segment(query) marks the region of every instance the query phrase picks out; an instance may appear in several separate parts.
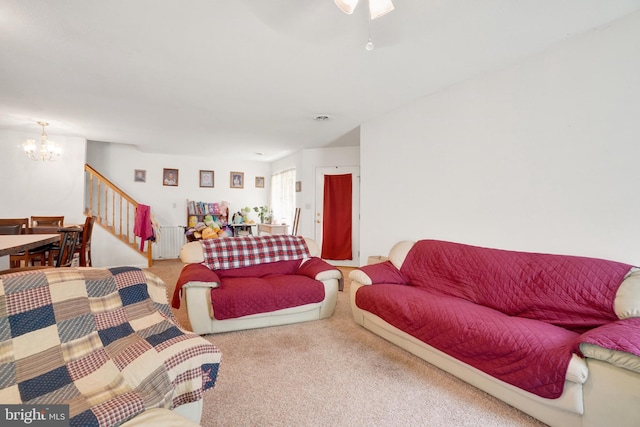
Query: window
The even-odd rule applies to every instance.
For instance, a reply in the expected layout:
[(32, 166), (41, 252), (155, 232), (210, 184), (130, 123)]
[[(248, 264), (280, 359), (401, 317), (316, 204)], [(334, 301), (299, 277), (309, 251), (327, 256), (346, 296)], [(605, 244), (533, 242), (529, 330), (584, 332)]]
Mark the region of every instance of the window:
[(271, 179), (271, 206), (273, 213), (273, 219), (279, 223), (292, 224), (295, 207), (295, 189), (296, 173), (295, 169), (289, 169), (273, 175)]

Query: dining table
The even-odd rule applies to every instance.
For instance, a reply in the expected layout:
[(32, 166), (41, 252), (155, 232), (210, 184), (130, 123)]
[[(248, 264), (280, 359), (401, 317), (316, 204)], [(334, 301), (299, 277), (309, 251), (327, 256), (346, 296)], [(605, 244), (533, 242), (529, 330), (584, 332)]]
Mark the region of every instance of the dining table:
[(59, 242), (60, 238), (59, 232), (54, 234), (31, 234), (9, 235), (0, 235), (0, 270), (5, 270), (10, 268), (10, 255), (19, 253), (28, 250), (54, 243)]

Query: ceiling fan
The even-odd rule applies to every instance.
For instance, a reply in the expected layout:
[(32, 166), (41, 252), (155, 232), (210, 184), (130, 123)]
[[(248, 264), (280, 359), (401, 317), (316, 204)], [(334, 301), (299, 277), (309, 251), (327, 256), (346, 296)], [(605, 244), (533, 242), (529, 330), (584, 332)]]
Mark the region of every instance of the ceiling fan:
[[(394, 7), (391, 0), (368, 0), (370, 13), (370, 18), (373, 20), (382, 16), (394, 10)], [(355, 9), (357, 5), (359, 0), (334, 0), (336, 4), (340, 10), (347, 14), (352, 14)]]

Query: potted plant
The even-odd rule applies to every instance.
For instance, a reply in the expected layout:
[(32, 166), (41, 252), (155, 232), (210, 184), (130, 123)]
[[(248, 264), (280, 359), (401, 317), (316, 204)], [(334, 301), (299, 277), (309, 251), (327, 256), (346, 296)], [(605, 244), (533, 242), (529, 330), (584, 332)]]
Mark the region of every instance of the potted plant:
[(260, 223), (264, 223), (268, 224), (271, 223), (272, 215), (272, 214), (268, 206), (262, 206), (258, 207), (253, 207), (254, 211), (258, 213), (260, 219)]

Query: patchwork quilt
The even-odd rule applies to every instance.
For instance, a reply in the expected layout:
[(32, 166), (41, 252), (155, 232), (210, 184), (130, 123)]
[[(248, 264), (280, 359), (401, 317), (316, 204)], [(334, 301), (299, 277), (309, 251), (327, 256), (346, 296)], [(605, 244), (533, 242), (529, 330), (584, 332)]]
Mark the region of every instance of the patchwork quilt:
[(214, 388), (221, 359), (221, 352), (207, 340), (178, 327), (167, 303), (165, 284), (156, 276), (140, 269), (127, 267), (110, 269), (76, 268), (47, 269), (0, 276), (0, 402), (7, 404), (69, 404), (70, 426), (107, 426), (118, 425), (149, 408), (158, 407), (171, 408), (201, 399), (205, 390)]

